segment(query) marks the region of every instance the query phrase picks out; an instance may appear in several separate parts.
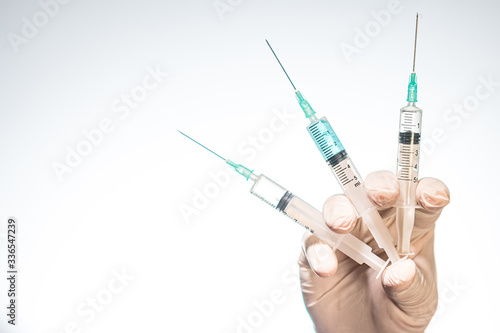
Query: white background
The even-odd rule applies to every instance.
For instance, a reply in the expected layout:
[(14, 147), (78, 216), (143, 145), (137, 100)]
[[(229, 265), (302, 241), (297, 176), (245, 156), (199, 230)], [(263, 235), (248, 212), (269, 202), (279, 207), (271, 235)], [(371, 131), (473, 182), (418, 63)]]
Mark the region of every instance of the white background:
[[(295, 82), (320, 115), (327, 116), (362, 175), (378, 170), (395, 170), (399, 108), (405, 105), (407, 81), (411, 71), (415, 11), (421, 12), (417, 60), (419, 106), (424, 110), (422, 137), (427, 144), (419, 176), (441, 178), (450, 188), (452, 200), (436, 226), (436, 251), (441, 301), (439, 311), (427, 332), (498, 332), (498, 234), (500, 229), (496, 215), (499, 182), (496, 176), (500, 90), (498, 1), (401, 1), (382, 27), (373, 15), (389, 9), (388, 1), (266, 1), (262, 0), (132, 1), (72, 1), (60, 5), (44, 23), (41, 4), (49, 2), (2, 0), (0, 14), (1, 47), (0, 152), (3, 161), (0, 182), (1, 232), (5, 232), (8, 215), (17, 217), (19, 225), (19, 276), (18, 326), (6, 325), (6, 280), (0, 282), (1, 332), (63, 332), (74, 324), (77, 332), (237, 332), (238, 323), (259, 311), (254, 303), (269, 299), (272, 291), (282, 292), (284, 300), (252, 330), (256, 332), (313, 332), (312, 325), (301, 299), (296, 266), (303, 230), (247, 193), (251, 184), (232, 172), (228, 181), (215, 186), (210, 173), (229, 172), (222, 161), (179, 135), (178, 128), (222, 155), (263, 173), (319, 208), (327, 197), (341, 190), (305, 131), (307, 123), (294, 99), (292, 89), (263, 40), (268, 37)], [(82, 131), (93, 131), (103, 119), (111, 119), (113, 126), (81, 161), (58, 179), (53, 163), (65, 163), (69, 149), (75, 149), (86, 140)], [(123, 95), (139, 91), (148, 68), (170, 73), (127, 116), (114, 112)], [(467, 111), (462, 105), (474, 102), (476, 88), (481, 85), (480, 77), (498, 82), (489, 95)], [(105, 291), (117, 272), (124, 270), (134, 278), (118, 293)], [(95, 296), (107, 302), (92, 317), (77, 313)], [(212, 197), (196, 209), (193, 204), (208, 187)], [(22, 36), (26, 21), (40, 25), (28, 38)], [(370, 28), (367, 46), (355, 41), (357, 34)], [(340, 47), (349, 43), (359, 51), (347, 58)], [(5, 239), (1, 239), (1, 271), (6, 269)], [(287, 123), (275, 120), (276, 112), (288, 114)], [(19, 45), (12, 42), (13, 34), (27, 39)], [(182, 214), (189, 205), (196, 213)], [(280, 127), (269, 135), (271, 123)], [(259, 149), (250, 147), (254, 137)], [(466, 111), (457, 114), (457, 104)]]

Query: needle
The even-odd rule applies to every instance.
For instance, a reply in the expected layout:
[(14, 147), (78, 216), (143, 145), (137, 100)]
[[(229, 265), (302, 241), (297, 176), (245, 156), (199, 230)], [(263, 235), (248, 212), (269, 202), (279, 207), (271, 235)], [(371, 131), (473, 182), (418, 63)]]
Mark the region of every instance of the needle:
[(292, 81), (288, 75), (286, 71), (280, 61), (270, 44), (267, 40), (267, 39), (265, 40), (275, 57), (290, 82), (294, 89), (295, 90), (297, 90)]
[(225, 161), (227, 160), (221, 156), (208, 148), (195, 140), (190, 137), (179, 130), (177, 131), (192, 141), (196, 143), (207, 150), (214, 154)]
[(415, 36), (414, 50), (413, 67), (413, 72), (415, 72), (415, 65), (416, 51), (417, 41), (418, 23), (418, 17), (419, 15), (417, 11), (416, 17), (416, 21)]

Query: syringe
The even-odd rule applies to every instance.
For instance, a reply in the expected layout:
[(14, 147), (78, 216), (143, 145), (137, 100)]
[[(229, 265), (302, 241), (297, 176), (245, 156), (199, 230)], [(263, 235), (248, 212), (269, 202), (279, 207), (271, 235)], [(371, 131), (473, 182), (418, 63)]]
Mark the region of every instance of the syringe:
[(300, 106), (311, 123), (306, 128), (330, 168), (336, 177), (343, 189), (345, 194), (350, 200), (358, 212), (358, 216), (362, 218), (364, 222), (369, 229), (378, 245), (385, 250), (391, 262), (396, 263), (400, 258), (394, 244), (394, 240), (378, 212), (376, 205), (370, 201), (364, 188), (362, 178), (351, 161), (342, 144), (333, 130), (328, 120), (324, 117), (319, 119), (315, 116), (315, 112), (308, 102), (296, 88), (284, 68), (268, 41), (265, 40), (295, 90), (295, 94)]
[(400, 119), (398, 145), (397, 175), (400, 186), (400, 196), (396, 204), (396, 222), (398, 233), (398, 252), (403, 255), (411, 254), (410, 247), (411, 234), (413, 229), (415, 216), (415, 208), (417, 207), (416, 196), (416, 187), (418, 179), (419, 159), (419, 146), (422, 123), (422, 110), (416, 106), (417, 98), (417, 86), (415, 68), (418, 22), (418, 14), (417, 12), (416, 21), (413, 64), (413, 70), (410, 76), (407, 98), (408, 105), (400, 109)]
[(351, 234), (338, 234), (329, 229), (325, 224), (322, 213), (269, 178), (264, 175), (257, 175), (251, 170), (242, 165), (236, 163), (217, 154), (200, 143), (180, 131), (179, 132), (184, 136), (206, 149), (225, 161), (229, 165), (239, 174), (247, 179), (254, 182), (250, 192), (259, 198), (263, 201), (301, 225), (333, 248), (339, 250), (359, 264), (366, 264), (378, 272), (377, 278), (387, 264), (380, 258), (372, 252), (372, 248)]

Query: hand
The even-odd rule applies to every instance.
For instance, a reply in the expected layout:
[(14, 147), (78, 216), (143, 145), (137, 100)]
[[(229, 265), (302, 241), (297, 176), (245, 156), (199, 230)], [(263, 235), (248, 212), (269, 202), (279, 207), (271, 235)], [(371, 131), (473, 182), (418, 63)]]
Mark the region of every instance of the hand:
[[(418, 203), (422, 208), (416, 209), (415, 223), (411, 239), (411, 250), (414, 254), (390, 266), (376, 279), (377, 272), (365, 265), (360, 265), (339, 251), (334, 252), (329, 246), (310, 233), (305, 233), (302, 252), (299, 259), (301, 284), (304, 302), (318, 332), (423, 332), (428, 325), (437, 308), (438, 297), (436, 282), (436, 269), (434, 255), (434, 226), (442, 210), (449, 202), (449, 191), (445, 184), (436, 179), (424, 178), (419, 181), (416, 190)], [(334, 195), (326, 201), (323, 208), (325, 222), (329, 228), (338, 233), (351, 233), (372, 247), (374, 253), (387, 260), (385, 252), (378, 247), (367, 227), (362, 222), (362, 218), (357, 219), (354, 207), (344, 195)], [(394, 204), (399, 195), (399, 185), (396, 176), (387, 170), (371, 173), (367, 178), (364, 185), (369, 197), (379, 208), (381, 216), (393, 236), (397, 239)]]

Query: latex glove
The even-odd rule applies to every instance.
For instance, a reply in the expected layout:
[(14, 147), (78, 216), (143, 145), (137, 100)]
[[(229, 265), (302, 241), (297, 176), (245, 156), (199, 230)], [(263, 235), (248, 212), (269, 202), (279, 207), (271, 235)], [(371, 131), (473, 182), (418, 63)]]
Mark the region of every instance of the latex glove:
[[(428, 325), (437, 308), (438, 297), (436, 282), (436, 269), (434, 255), (434, 225), (442, 210), (449, 202), (449, 189), (438, 179), (424, 178), (419, 181), (416, 190), (417, 199), (422, 208), (416, 210), (415, 224), (411, 239), (411, 251), (415, 254), (387, 268), (379, 279), (376, 279), (377, 272), (365, 265), (360, 265), (339, 251), (334, 252), (329, 246), (310, 233), (305, 233), (303, 249), (299, 259), (301, 284), (304, 302), (318, 332), (423, 332)], [(372, 247), (374, 253), (387, 260), (385, 252), (378, 247), (367, 227), (362, 222), (362, 218), (357, 219), (354, 207), (344, 195), (337, 195), (329, 198), (325, 203), (323, 209), (325, 221), (329, 228), (338, 233), (351, 233)], [(371, 200), (379, 207), (379, 211), (395, 240), (397, 240), (394, 203), (399, 195), (399, 186), (396, 176), (388, 171), (380, 171), (371, 174), (367, 177), (364, 185)]]

